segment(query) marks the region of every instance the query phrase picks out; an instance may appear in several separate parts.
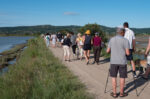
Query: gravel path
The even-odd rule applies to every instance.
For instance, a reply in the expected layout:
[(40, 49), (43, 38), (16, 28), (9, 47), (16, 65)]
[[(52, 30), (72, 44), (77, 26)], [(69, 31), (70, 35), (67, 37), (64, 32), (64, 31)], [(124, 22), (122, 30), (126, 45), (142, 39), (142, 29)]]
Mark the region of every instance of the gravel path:
[[(108, 73), (109, 66), (110, 64), (108, 60), (106, 59), (101, 58), (101, 64), (99, 65), (86, 65), (86, 63), (84, 59), (83, 61), (77, 60), (73, 60), (70, 62), (64, 62), (63, 59), (63, 49), (61, 48), (50, 48), (50, 49), (56, 57), (58, 57), (70, 70), (71, 71), (81, 80), (81, 82), (85, 84), (87, 88), (88, 92), (89, 92), (94, 95), (96, 99), (112, 99), (111, 95), (110, 97), (110, 93), (112, 90), (111, 84), (111, 80), (110, 76), (109, 79), (106, 93), (104, 93), (104, 90), (107, 77)], [(126, 80), (126, 90), (124, 91), (128, 92), (129, 96), (124, 98), (125, 99), (150, 99), (150, 86), (149, 82), (147, 82), (140, 78), (136, 79), (138, 92), (139, 96), (137, 98), (132, 75), (132, 73), (130, 71), (131, 69), (129, 65), (128, 69), (129, 73), (128, 74), (128, 78)], [(92, 63), (93, 59), (92, 60), (91, 58), (90, 63)], [(119, 87), (117, 89), (119, 93)], [(123, 99), (119, 97), (118, 97), (118, 99)], [(119, 81), (118, 84), (119, 85)]]

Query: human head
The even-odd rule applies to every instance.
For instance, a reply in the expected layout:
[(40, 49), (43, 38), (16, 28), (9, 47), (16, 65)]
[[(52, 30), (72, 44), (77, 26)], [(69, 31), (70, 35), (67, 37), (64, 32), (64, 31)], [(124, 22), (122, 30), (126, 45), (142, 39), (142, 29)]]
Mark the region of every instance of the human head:
[(77, 33), (79, 34), (76, 36), (81, 37), (81, 33)]
[(128, 22), (124, 22), (123, 26), (125, 27), (123, 28), (129, 28), (129, 26)]
[(91, 33), (90, 29), (89, 31), (88, 29), (85, 33), (85, 34), (90, 35)]
[(117, 33), (122, 36), (124, 36), (125, 33), (125, 29), (122, 27), (118, 27), (117, 29)]
[(70, 33), (67, 33), (67, 38), (71, 37), (70, 36)]
[(97, 31), (95, 34), (96, 37), (100, 35), (99, 34)]
[(49, 33), (46, 33), (46, 35), (49, 35)]
[(70, 32), (71, 35), (74, 35), (74, 32)]

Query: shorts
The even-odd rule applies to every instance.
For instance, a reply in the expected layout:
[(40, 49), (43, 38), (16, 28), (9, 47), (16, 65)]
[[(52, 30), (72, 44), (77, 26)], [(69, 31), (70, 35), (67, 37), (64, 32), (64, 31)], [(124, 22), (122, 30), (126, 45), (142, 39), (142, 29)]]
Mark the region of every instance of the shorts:
[(110, 75), (111, 77), (115, 77), (116, 78), (119, 70), (120, 79), (121, 78), (127, 78), (127, 65), (113, 64), (111, 64), (110, 71)]
[(83, 48), (86, 52), (86, 50), (91, 50), (91, 45), (89, 44), (87, 44), (83, 46)]
[(58, 40), (60, 43), (62, 39), (60, 38)]
[(133, 49), (129, 49), (130, 53), (131, 54), (127, 56), (127, 60), (129, 61), (133, 60)]

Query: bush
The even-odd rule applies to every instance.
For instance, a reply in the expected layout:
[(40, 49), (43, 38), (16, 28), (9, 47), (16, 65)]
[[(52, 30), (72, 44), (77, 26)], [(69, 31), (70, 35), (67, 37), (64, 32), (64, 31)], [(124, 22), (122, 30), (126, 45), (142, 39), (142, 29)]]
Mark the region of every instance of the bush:
[(100, 25), (96, 24), (86, 24), (86, 25), (80, 28), (79, 33), (80, 31), (83, 35), (86, 31), (86, 30), (90, 30), (91, 31), (91, 35), (94, 36), (95, 33), (98, 32), (104, 43), (105, 42), (107, 41), (106, 33), (103, 31), (102, 30), (100, 27)]

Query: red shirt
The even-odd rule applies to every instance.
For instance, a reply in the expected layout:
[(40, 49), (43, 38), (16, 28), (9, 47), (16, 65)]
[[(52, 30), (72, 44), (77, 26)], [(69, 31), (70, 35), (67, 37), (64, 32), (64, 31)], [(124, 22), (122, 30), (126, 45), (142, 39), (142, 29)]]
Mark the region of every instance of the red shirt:
[(93, 45), (96, 46), (101, 46), (101, 40), (102, 42), (101, 37), (94, 37), (93, 40)]

